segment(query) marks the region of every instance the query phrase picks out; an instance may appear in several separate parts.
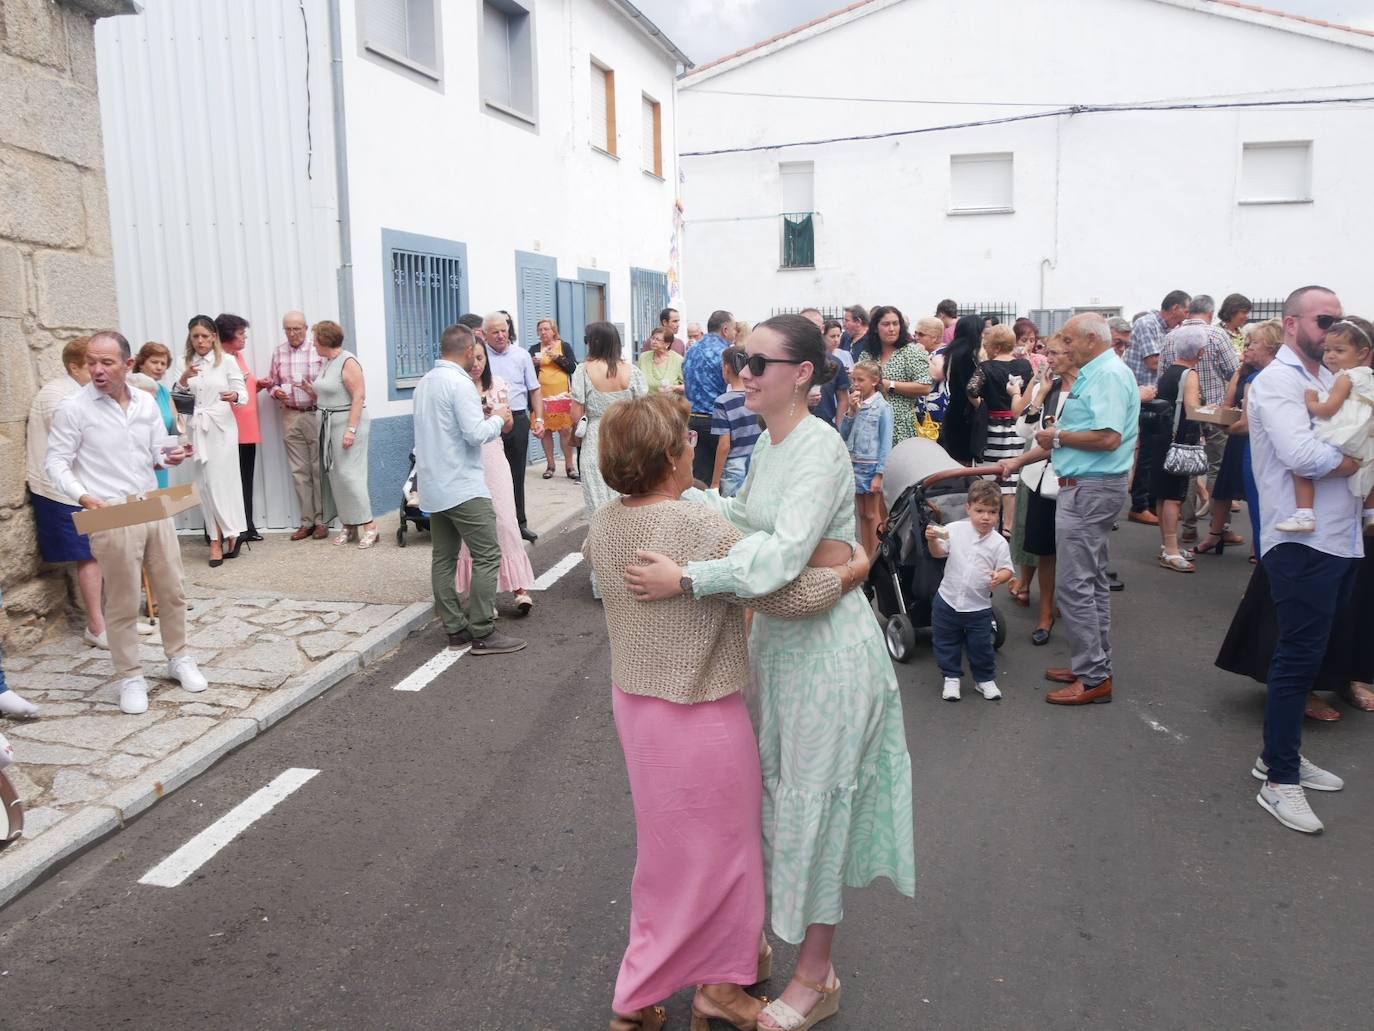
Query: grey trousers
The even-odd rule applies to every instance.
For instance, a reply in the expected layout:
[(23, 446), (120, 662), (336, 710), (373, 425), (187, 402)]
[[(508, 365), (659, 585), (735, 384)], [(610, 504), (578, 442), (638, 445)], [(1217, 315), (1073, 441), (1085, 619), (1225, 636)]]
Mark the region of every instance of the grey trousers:
[[(432, 547), (432, 588), (435, 600), (435, 609), (448, 635), (468, 630), (474, 639), (484, 639), (494, 631), (495, 602), (501, 553), (497, 535), (495, 512), (490, 498), (478, 497), (444, 511), (432, 513), (430, 519)], [(466, 612), (458, 596), (455, 582), (458, 556), (462, 542), (467, 542), (473, 565)]]
[(1061, 611), (1071, 653), (1071, 668), (1085, 687), (1094, 687), (1112, 677), (1110, 592), (1107, 574), (1108, 542), (1112, 526), (1128, 501), (1128, 475), (1082, 479), (1077, 485), (1061, 487), (1056, 514), (1056, 600)]
[[(1215, 487), (1216, 480), (1222, 463), (1228, 437), (1224, 427), (1202, 423), (1204, 445), (1208, 459), (1208, 481), (1209, 490)], [(1198, 521), (1197, 508), (1198, 502), (1196, 477), (1189, 477), (1188, 482), (1187, 493), (1182, 507), (1181, 524), (1183, 528), (1196, 533)]]
[(310, 527), (323, 523), (323, 513), (321, 483), (322, 471), (319, 452), (319, 414), (314, 411), (308, 412), (282, 407), (283, 442), (299, 509), (299, 526)]

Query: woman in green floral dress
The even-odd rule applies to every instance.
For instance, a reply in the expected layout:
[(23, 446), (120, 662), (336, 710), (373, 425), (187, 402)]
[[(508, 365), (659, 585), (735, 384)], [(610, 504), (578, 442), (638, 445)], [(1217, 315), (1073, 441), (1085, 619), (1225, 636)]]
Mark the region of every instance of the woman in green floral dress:
[(893, 306), (877, 306), (870, 315), (870, 329), (862, 349), (881, 365), (883, 375), (878, 388), (886, 395), (893, 410), (893, 446), (917, 435), (917, 427), (924, 415), (923, 397), (933, 390), (929, 356), (924, 347), (914, 342), (903, 314)]
[[(827, 613), (810, 619), (782, 621), (756, 613), (749, 643), (757, 685), (758, 733), (764, 784), (763, 828), (773, 931), (785, 940), (802, 945), (794, 977), (781, 998), (760, 1015), (759, 1028), (796, 1027), (800, 1017), (837, 1010), (840, 987), (830, 962), (831, 942), (843, 914), (843, 887), (862, 887), (887, 876), (904, 895), (915, 896), (911, 770), (896, 679), (878, 623), (861, 591), (851, 593)], [(809, 418), (806, 397), (817, 371), (829, 372), (820, 330), (801, 316), (777, 316), (755, 328), (748, 343), (749, 364), (740, 372), (748, 404), (770, 427), (757, 442), (746, 483), (734, 497), (723, 500), (716, 491), (690, 491), (683, 497), (709, 505), (749, 535), (723, 559), (690, 563), (684, 568), (663, 556), (643, 551), (625, 576), (633, 593), (647, 602), (690, 590), (698, 598), (729, 592), (746, 598), (764, 595), (795, 579), (808, 564), (835, 562), (833, 548), (844, 548), (838, 562), (856, 546), (851, 464), (843, 440), (821, 421)]]

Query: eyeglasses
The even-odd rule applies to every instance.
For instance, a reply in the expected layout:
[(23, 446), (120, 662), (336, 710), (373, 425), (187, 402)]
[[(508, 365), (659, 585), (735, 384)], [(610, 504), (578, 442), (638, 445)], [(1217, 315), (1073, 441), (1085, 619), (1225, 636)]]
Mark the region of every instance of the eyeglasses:
[(686, 438), (688, 446), (695, 447), (698, 441), (698, 431), (694, 430), (688, 430), (686, 434)]
[(1328, 314), (1323, 314), (1315, 316), (1315, 322), (1322, 331), (1327, 331), (1334, 325), (1342, 320), (1341, 317)]
[(753, 376), (758, 377), (763, 376), (769, 365), (778, 364), (801, 365), (803, 360), (796, 359), (785, 359), (769, 358), (759, 354), (746, 355), (736, 353), (731, 356), (730, 363), (737, 376), (747, 368)]

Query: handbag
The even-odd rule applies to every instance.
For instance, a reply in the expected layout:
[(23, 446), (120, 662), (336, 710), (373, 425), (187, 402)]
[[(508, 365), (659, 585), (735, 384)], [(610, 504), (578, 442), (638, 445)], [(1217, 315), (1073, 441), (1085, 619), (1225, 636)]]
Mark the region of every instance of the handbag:
[(192, 415), (195, 410), (195, 394), (185, 387), (178, 385), (170, 391), (171, 401), (176, 412), (186, 416)]
[[(1202, 475), (1208, 471), (1209, 463), (1205, 448), (1202, 444), (1182, 444), (1171, 438), (1171, 443), (1165, 458), (1163, 468), (1169, 475), (1191, 477)], [(1184, 407), (1184, 390), (1187, 380), (1187, 373), (1179, 381), (1179, 396), (1175, 403), (1172, 437), (1176, 439)]]
[[(1026, 483), (1029, 490), (1048, 500), (1055, 500), (1059, 496), (1060, 488), (1059, 480), (1053, 468), (1052, 459), (1047, 459), (1029, 464), (1021, 470), (1020, 477)], [(1027, 445), (1034, 444), (1034, 430), (1049, 428), (1048, 422), (1055, 419), (1063, 389), (1062, 380), (1048, 392), (1042, 403), (1042, 407), (1039, 417), (1028, 424), (1031, 431)]]

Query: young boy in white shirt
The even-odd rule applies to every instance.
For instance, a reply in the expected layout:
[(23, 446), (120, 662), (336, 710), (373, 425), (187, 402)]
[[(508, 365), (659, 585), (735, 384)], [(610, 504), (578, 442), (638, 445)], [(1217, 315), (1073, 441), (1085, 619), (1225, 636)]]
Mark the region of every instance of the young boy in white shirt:
[(943, 700), (960, 701), (960, 681), (965, 650), (978, 692), (987, 700), (1000, 700), (1001, 693), (995, 681), (996, 661), (993, 639), (991, 593), (1015, 575), (1007, 540), (996, 531), (1001, 509), (1001, 493), (996, 481), (978, 480), (971, 485), (967, 501), (968, 518), (945, 526), (929, 525), (925, 535), (935, 558), (947, 557), (941, 585), (932, 605), (933, 651), (944, 676)]

